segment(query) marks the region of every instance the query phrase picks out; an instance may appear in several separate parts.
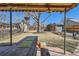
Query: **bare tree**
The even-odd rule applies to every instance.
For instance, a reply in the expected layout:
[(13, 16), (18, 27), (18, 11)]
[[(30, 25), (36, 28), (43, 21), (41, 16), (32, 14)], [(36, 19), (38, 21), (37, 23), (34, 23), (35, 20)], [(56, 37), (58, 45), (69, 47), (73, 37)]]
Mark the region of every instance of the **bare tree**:
[[(20, 33), (21, 32), (27, 32), (28, 30), (27, 26), (28, 27), (29, 16), (27, 16), (26, 13), (24, 19), (20, 22), (19, 23), (19, 18), (17, 17), (15, 17), (16, 22), (16, 26)], [(27, 20), (28, 20), (28, 21), (27, 22)]]
[(41, 22), (40, 23), (40, 18), (43, 13), (41, 12), (27, 12), (35, 21), (37, 24), (37, 32), (41, 32), (40, 31), (43, 23), (44, 26), (44, 22), (51, 16), (51, 13), (49, 13), (49, 15)]
[(0, 26), (1, 24), (0, 30), (0, 34), (2, 31), (2, 15), (0, 15)]
[(15, 27), (16, 27), (18, 32), (22, 32), (21, 26), (20, 25), (19, 18), (17, 17), (15, 17)]

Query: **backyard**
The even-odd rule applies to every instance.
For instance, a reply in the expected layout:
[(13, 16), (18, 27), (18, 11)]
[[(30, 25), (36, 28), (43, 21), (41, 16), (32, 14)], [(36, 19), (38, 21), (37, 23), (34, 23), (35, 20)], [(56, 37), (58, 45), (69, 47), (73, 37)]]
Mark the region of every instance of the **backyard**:
[[(63, 49), (64, 47), (64, 38), (59, 35), (54, 34), (50, 32), (47, 32), (43, 33), (37, 34), (39, 38), (40, 43), (41, 42), (45, 42), (47, 45), (48, 46), (53, 47), (57, 47)], [(66, 41), (66, 51), (68, 51), (72, 53), (73, 53), (77, 46), (79, 42), (79, 40), (78, 40), (67, 38)]]
[[(46, 43), (47, 47), (55, 47), (63, 49), (64, 47), (64, 38), (62, 36), (54, 34), (55, 33), (49, 32), (44, 32), (38, 33), (34, 32), (30, 32), (28, 33), (19, 33), (15, 35), (13, 35), (13, 43), (15, 43), (23, 39), (24, 37), (29, 36), (38, 36), (39, 41), (42, 43), (42, 42), (45, 43)], [(79, 40), (71, 39), (72, 38), (67, 38), (66, 41), (66, 51), (71, 52), (69, 53), (74, 53), (75, 50), (79, 42), (78, 43)], [(5, 39), (7, 40), (0, 40), (1, 45), (5, 45), (5, 43), (9, 42), (8, 43), (10, 42), (10, 39)], [(2, 43), (3, 43), (4, 44), (2, 44)]]

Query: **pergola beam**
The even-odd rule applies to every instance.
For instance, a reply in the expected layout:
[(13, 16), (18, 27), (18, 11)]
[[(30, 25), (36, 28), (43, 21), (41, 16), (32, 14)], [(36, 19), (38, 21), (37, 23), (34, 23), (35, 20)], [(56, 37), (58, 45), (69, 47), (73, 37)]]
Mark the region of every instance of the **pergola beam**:
[[(36, 12), (40, 11), (38, 12), (44, 12), (51, 11), (56, 12), (54, 11), (60, 12), (64, 12), (64, 8), (66, 8), (67, 11), (76, 6), (78, 4), (72, 3), (49, 3), (51, 4), (47, 3), (0, 3), (0, 11), (9, 11), (11, 7), (12, 9), (12, 11), (29, 11), (30, 12), (31, 11)], [(49, 11), (49, 9), (50, 9), (50, 10)]]

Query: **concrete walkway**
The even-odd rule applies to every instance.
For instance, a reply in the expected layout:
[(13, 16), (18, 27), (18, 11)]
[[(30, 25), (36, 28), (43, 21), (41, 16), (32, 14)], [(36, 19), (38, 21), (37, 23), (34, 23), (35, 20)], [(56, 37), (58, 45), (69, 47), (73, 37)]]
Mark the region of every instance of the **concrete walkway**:
[[(54, 47), (47, 47), (49, 51), (51, 57), (52, 56), (64, 56), (64, 52), (64, 50), (60, 48)], [(71, 53), (67, 51), (66, 50), (66, 54), (65, 55), (68, 56), (72, 55), (72, 53)]]
[[(51, 56), (73, 56), (73, 54), (67, 51), (66, 50), (66, 54), (64, 55), (64, 50), (60, 48), (54, 47), (47, 47), (48, 50), (50, 55)], [(37, 56), (41, 56), (41, 50), (39, 48), (37, 51)]]

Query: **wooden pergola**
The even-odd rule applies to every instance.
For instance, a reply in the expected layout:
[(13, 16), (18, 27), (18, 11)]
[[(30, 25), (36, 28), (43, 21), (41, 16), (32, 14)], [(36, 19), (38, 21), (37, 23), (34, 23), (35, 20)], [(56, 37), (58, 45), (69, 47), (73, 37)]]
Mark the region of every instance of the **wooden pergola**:
[[(12, 11), (23, 11), (36, 12), (51, 12), (49, 11), (54, 12), (64, 12), (64, 55), (65, 53), (65, 49), (66, 43), (65, 45), (66, 39), (66, 28), (65, 30), (66, 22), (66, 12), (77, 6), (77, 4), (73, 3), (0, 3), (0, 11), (10, 11), (10, 43), (12, 46)], [(39, 19), (38, 21), (38, 31), (39, 29)]]
[(37, 11), (41, 12), (45, 12), (46, 10), (46, 12), (50, 10), (51, 11), (56, 12), (54, 11), (63, 12), (65, 7), (67, 12), (68, 11), (77, 5), (74, 3), (0, 3), (0, 11), (9, 11), (11, 7), (12, 12), (13, 11), (35, 11), (39, 12)]

